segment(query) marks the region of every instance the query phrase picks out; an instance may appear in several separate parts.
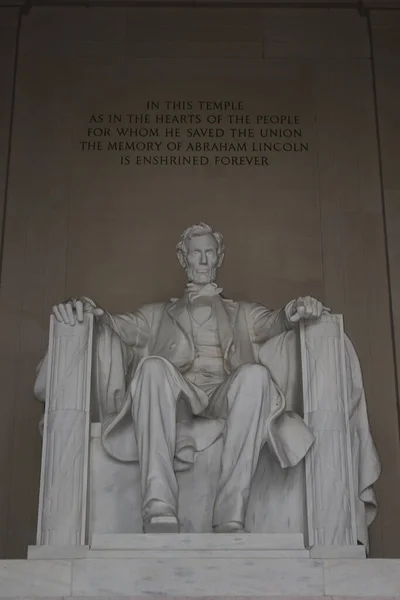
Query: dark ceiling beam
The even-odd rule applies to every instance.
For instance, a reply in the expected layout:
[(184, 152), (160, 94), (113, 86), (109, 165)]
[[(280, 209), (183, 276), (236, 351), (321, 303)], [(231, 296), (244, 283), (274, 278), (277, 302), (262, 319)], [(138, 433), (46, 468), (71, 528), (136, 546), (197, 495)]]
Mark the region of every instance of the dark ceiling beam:
[(153, 8), (165, 7), (198, 8), (266, 8), (295, 8), (299, 9), (308, 8), (319, 8), (356, 9), (362, 12), (369, 9), (400, 9), (400, 0), (275, 0), (0, 0), (0, 7), (23, 7), (28, 13), (31, 8), (39, 7), (121, 7), (142, 8), (146, 7)]

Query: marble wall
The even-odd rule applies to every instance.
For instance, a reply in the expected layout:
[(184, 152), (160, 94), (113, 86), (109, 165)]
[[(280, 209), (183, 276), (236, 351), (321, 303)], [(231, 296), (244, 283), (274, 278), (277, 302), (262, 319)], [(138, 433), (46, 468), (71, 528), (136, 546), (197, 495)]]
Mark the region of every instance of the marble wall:
[[(0, 306), (2, 363), (0, 369), (3, 412), (0, 461), (3, 485), (0, 491), (3, 514), (0, 549), (5, 557), (23, 556), (35, 533), (40, 447), (36, 424), (42, 411), (31, 395), (36, 365), (46, 346), (49, 309), (53, 303), (74, 294), (86, 294), (111, 310), (128, 310), (142, 303), (179, 295), (183, 280), (173, 249), (182, 228), (196, 221), (207, 220), (225, 233), (228, 252), (221, 279), (227, 296), (256, 300), (275, 307), (298, 295), (311, 292), (337, 312), (344, 312), (347, 331), (354, 341), (363, 366), (373, 433), (384, 466), (377, 490), (381, 510), (370, 535), (373, 556), (400, 557), (400, 454), (392, 331), (373, 81), (367, 18), (352, 10), (158, 8), (154, 9), (40, 8), (23, 16), (20, 37)], [(148, 166), (119, 164), (124, 152), (83, 151), (80, 143), (88, 138), (90, 115), (142, 113), (147, 100), (241, 100), (252, 118), (260, 114), (299, 115), (308, 152), (271, 153), (270, 166)]]
[(399, 162), (400, 116), (400, 81), (396, 75), (400, 69), (400, 11), (371, 11), (371, 26), (373, 45), (373, 58), (376, 80), (376, 90), (381, 158), (383, 194), (383, 209), (385, 213), (387, 236), (387, 247), (391, 289), (394, 335), (397, 352), (397, 379), (400, 375), (400, 275), (398, 266), (400, 259), (400, 183)]
[[(18, 10), (11, 8), (0, 8), (0, 15), (0, 233), (0, 273), (1, 271), (1, 259), (3, 248), (2, 242), (3, 234), (3, 218), (5, 209), (8, 167), (10, 146), (11, 122), (15, 62), (18, 25)], [(2, 395), (0, 403), (1, 408), (0, 431), (0, 479), (1, 483), (0, 500), (0, 514), (5, 517), (8, 512), (9, 502), (8, 485), (12, 460), (10, 452), (10, 448), (14, 416), (14, 406), (10, 398)], [(6, 518), (0, 518), (0, 557), (5, 556), (5, 542), (7, 526)], [(9, 367), (8, 356), (1, 348), (1, 372)]]

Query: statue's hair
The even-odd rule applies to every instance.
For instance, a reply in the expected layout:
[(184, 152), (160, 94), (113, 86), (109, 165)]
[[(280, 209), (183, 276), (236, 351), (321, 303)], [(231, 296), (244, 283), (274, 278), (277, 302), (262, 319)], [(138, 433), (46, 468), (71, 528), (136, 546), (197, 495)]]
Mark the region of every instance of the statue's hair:
[(224, 252), (223, 235), (220, 233), (213, 230), (211, 226), (201, 221), (199, 224), (191, 226), (184, 230), (180, 240), (176, 247), (179, 260), (185, 262), (185, 258), (188, 251), (187, 244), (188, 240), (194, 237), (197, 237), (209, 234), (212, 234), (217, 243), (217, 253), (220, 264), (223, 260)]

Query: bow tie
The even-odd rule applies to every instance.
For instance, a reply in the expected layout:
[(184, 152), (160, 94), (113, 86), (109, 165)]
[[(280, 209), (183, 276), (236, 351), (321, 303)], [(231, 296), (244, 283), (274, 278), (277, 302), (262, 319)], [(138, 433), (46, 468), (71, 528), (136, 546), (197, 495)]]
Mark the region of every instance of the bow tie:
[(219, 296), (223, 290), (216, 285), (215, 283), (211, 283), (201, 287), (196, 284), (192, 283), (187, 283), (187, 291), (189, 302), (193, 302), (200, 298), (210, 299), (216, 296)]

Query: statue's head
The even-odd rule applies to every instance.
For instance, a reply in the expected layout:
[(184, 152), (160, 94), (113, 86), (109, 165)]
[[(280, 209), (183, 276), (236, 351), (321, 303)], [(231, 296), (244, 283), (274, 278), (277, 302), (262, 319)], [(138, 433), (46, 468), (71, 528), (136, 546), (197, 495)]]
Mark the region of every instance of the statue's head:
[(177, 255), (180, 263), (185, 270), (189, 281), (197, 284), (204, 285), (215, 281), (218, 267), (223, 263), (224, 253), (223, 237), (221, 233), (215, 232), (208, 224), (202, 223), (189, 227), (182, 233), (180, 241), (177, 245)]

